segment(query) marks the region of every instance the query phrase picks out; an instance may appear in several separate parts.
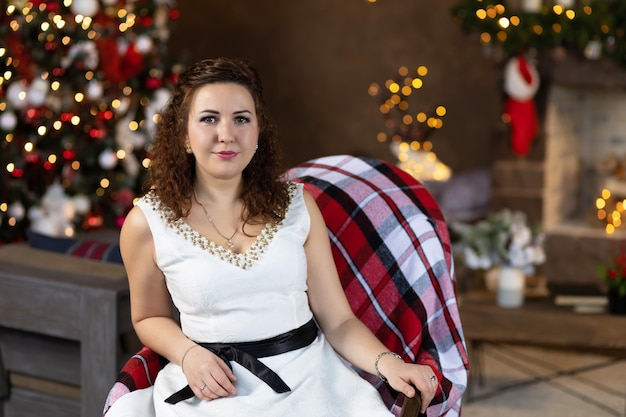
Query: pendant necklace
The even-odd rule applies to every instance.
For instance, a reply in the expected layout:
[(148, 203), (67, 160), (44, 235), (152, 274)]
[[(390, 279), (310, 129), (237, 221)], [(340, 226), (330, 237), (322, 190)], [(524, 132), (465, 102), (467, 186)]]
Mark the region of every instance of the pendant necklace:
[(235, 244), (233, 240), (238, 231), (237, 227), (230, 238), (225, 236), (221, 233), (208, 213), (204, 205), (198, 201), (197, 196), (194, 189), (194, 198), (196, 202), (202, 209), (206, 217), (209, 222), (213, 227), (218, 234), (227, 242), (227, 245), (232, 252)]

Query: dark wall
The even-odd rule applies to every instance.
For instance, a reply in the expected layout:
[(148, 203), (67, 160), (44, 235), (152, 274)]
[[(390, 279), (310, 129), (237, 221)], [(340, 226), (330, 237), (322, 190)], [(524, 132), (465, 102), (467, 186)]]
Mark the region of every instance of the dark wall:
[(171, 32), (171, 52), (181, 54), (186, 63), (213, 56), (236, 56), (252, 60), (261, 74), (266, 90), (266, 99), (278, 124), (287, 159), (292, 164), (323, 155), (346, 153), (364, 154), (394, 161), (387, 144), (378, 143), (375, 135), (384, 128), (377, 101), (367, 94), (368, 86), (373, 82), (382, 83), (396, 74), (399, 67), (404, 65), (412, 70), (423, 64), (431, 70), (424, 80), (424, 88), (417, 93), (423, 105), (444, 105), (448, 110), (443, 127), (431, 137), (438, 157), (457, 171), (492, 163), (494, 148), (502, 141), (500, 115), (500, 72), (492, 60), (486, 56), (476, 37), (463, 34), (451, 17), (450, 10), (455, 0), (379, 0), (375, 4), (363, 0), (180, 0), (181, 17)]

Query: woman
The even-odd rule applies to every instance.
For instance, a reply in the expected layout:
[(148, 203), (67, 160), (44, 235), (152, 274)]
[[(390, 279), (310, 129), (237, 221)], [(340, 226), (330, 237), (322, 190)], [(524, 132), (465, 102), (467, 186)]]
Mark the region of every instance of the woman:
[[(220, 58), (201, 61), (183, 73), (158, 126), (150, 171), (151, 189), (130, 212), (121, 231), (121, 250), (130, 285), (132, 322), (142, 342), (171, 361), (156, 377), (154, 396), (156, 416), (343, 416), (392, 416), (373, 387), (344, 364), (339, 355), (358, 367), (379, 376), (408, 397), (421, 394), (423, 413), (439, 387), (435, 374), (429, 366), (405, 363), (381, 343), (352, 313), (338, 278), (324, 221), (314, 199), (298, 184), (282, 181), (275, 126), (269, 120), (263, 101), (261, 83), (254, 69), (242, 61)], [(180, 312), (180, 326), (172, 315), (172, 300)]]

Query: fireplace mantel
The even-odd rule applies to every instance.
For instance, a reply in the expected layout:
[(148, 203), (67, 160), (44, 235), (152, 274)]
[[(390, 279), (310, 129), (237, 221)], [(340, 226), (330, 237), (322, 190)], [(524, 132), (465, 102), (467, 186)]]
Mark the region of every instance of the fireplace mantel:
[(601, 59), (593, 60), (584, 58), (573, 52), (558, 54), (554, 52), (549, 55), (540, 59), (543, 77), (550, 84), (554, 83), (562, 86), (576, 88), (613, 89), (626, 89), (626, 68), (620, 66), (614, 61), (607, 59)]

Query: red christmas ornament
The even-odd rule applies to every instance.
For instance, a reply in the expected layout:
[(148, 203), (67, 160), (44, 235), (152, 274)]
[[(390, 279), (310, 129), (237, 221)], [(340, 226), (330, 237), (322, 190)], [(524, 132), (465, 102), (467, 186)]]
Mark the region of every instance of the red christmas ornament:
[(73, 160), (76, 156), (76, 152), (72, 149), (67, 149), (62, 152), (62, 154), (63, 158), (67, 160)]
[(60, 77), (64, 75), (65, 74), (65, 70), (63, 68), (59, 67), (56, 67), (52, 69), (52, 74), (57, 77)]
[(135, 45), (131, 43), (128, 47), (122, 61), (122, 65), (120, 69), (126, 81), (127, 80), (134, 77), (142, 72), (144, 68), (143, 63), (143, 56), (136, 50)]
[(150, 27), (153, 25), (154, 19), (151, 17), (153, 16), (144, 16), (138, 19), (138, 23), (142, 26), (146, 27)]
[(89, 136), (94, 139), (102, 139), (105, 135), (106, 131), (104, 129), (92, 128), (89, 131)]
[(110, 110), (104, 110), (106, 111), (102, 111), (98, 112), (97, 117), (100, 120), (110, 120), (112, 119), (114, 115), (112, 111)]
[(14, 178), (22, 178), (24, 175), (24, 170), (20, 168), (15, 168), (11, 173)]
[(158, 78), (151, 77), (146, 80), (146, 87), (153, 90), (157, 89), (161, 87), (163, 83), (162, 80)]
[(74, 115), (74, 114), (69, 112), (65, 112), (60, 115), (60, 120), (63, 122), (67, 122), (71, 121), (71, 120)]
[(505, 111), (509, 117), (511, 129), (511, 145), (513, 152), (517, 155), (522, 157), (527, 155), (530, 151), (532, 143), (537, 135), (539, 123), (534, 98), (539, 86), (539, 76), (537, 71), (526, 59), (522, 53), (516, 57), (510, 59), (505, 68), (504, 77), (504, 89), (507, 95), (504, 105)]

